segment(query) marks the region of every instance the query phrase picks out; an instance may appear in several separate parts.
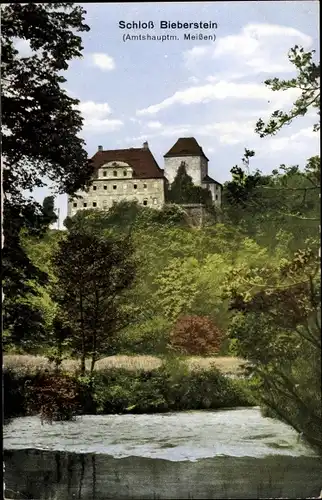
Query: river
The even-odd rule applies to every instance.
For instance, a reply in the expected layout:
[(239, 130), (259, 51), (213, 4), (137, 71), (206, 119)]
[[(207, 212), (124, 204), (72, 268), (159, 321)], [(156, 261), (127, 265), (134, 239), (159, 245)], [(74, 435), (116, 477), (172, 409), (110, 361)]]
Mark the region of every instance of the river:
[(299, 440), (296, 432), (281, 422), (262, 416), (258, 408), (238, 408), (213, 411), (191, 411), (176, 413), (145, 415), (107, 415), (78, 417), (76, 421), (42, 425), (38, 417), (25, 417), (13, 419), (4, 429), (4, 445), (6, 494), (7, 498), (47, 500), (159, 499), (278, 498), (282, 497), (293, 498), (317, 497), (322, 487), (322, 461), (311, 449)]

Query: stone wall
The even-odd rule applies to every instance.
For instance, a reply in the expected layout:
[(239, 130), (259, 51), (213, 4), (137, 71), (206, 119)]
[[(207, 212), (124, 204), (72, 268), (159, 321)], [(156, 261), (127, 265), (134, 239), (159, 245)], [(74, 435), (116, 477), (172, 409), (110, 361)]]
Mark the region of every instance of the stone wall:
[(187, 221), (190, 225), (199, 227), (202, 226), (213, 218), (213, 217), (207, 210), (204, 205), (198, 204), (181, 204), (180, 206), (185, 213), (187, 218)]

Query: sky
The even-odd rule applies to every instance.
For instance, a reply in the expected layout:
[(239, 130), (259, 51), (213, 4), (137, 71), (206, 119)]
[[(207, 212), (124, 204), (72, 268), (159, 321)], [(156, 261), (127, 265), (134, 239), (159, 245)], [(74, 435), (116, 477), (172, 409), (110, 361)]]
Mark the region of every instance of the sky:
[[(261, 139), (254, 131), (258, 118), (267, 119), (275, 109), (289, 109), (297, 95), (295, 88), (286, 92), (273, 92), (263, 83), (266, 79), (276, 77), (287, 80), (295, 74), (287, 56), (289, 49), (297, 44), (308, 50), (319, 48), (319, 6), (317, 1), (276, 1), (233, 2), (109, 3), (82, 4), (87, 12), (85, 21), (91, 28), (90, 32), (82, 34), (84, 50), (82, 59), (72, 61), (64, 75), (67, 80), (64, 86), (71, 96), (80, 100), (80, 109), (84, 118), (84, 126), (80, 135), (86, 140), (86, 149), (90, 157), (96, 152), (99, 144), (105, 149), (120, 149), (141, 146), (146, 139), (160, 167), (163, 168), (163, 156), (180, 137), (195, 137), (209, 159), (209, 175), (222, 183), (230, 179), (230, 169), (241, 162), (245, 147), (256, 152), (251, 169), (259, 168), (265, 174), (283, 164), (304, 166), (307, 158), (319, 153), (319, 134), (313, 132), (314, 115), (303, 116), (274, 137)], [(160, 21), (183, 22), (217, 22), (217, 29), (159, 29)], [(173, 35), (175, 40), (122, 40), (124, 35)], [(131, 22), (154, 22), (154, 29), (120, 29), (119, 21)], [(67, 214), (67, 196), (61, 195), (55, 201), (60, 210), (60, 227)], [(214, 41), (184, 39), (184, 34), (216, 35)], [(39, 202), (51, 192), (43, 187), (32, 193)], [(28, 51), (27, 43), (20, 41), (17, 47), (22, 53)]]

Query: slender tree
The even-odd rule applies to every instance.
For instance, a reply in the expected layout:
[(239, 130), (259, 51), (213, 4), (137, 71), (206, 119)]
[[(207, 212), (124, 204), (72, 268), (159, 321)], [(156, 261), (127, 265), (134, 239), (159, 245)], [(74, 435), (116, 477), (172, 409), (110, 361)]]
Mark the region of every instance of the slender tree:
[(126, 325), (127, 317), (121, 304), (122, 292), (131, 286), (135, 275), (135, 265), (132, 257), (133, 251), (131, 242), (129, 238), (117, 239), (102, 237), (92, 232), (71, 232), (59, 244), (58, 249), (52, 260), (57, 280), (53, 292), (55, 299), (59, 304), (64, 324), (69, 327), (72, 334), (70, 345), (74, 351), (81, 359), (81, 373), (85, 374), (85, 363), (86, 357), (91, 357), (91, 372), (93, 371), (95, 363), (101, 354), (108, 352), (114, 333)]

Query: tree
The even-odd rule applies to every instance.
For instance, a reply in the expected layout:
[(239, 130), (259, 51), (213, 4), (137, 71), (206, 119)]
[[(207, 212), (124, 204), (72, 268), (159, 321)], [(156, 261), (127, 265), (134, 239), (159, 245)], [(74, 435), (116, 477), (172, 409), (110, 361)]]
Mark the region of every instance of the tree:
[(212, 199), (210, 191), (200, 186), (195, 186), (192, 180), (192, 177), (187, 174), (186, 167), (184, 162), (182, 162), (179, 167), (173, 182), (170, 187), (166, 192), (167, 197), (166, 201), (178, 204), (201, 203), (199, 204), (212, 205)]
[(58, 217), (55, 211), (54, 204), (54, 196), (49, 196), (44, 198), (43, 203), (42, 209), (43, 215), (43, 222), (47, 227), (48, 228), (58, 220)]
[(319, 200), (317, 194), (320, 185), (319, 176), (319, 157), (312, 157), (303, 171), (297, 166), (281, 165), (279, 169), (274, 169), (271, 175), (262, 175), (259, 170), (252, 173), (246, 172), (245, 164), (249, 170), (249, 153), (246, 149), (243, 160), (244, 168), (236, 166), (231, 170), (232, 176), (232, 181), (226, 183), (224, 187), (224, 195), (223, 204), (226, 223), (237, 225), (247, 234), (274, 250), (277, 243), (279, 231), (288, 231), (294, 236), (291, 243), (293, 251), (301, 246), (305, 240), (316, 235), (318, 227)]
[[(261, 186), (262, 193), (269, 192), (276, 201), (271, 212), (289, 219), (296, 219), (306, 225), (313, 220), (315, 227), (310, 239), (305, 238), (304, 227), (302, 224), (302, 248), (290, 255), (284, 255), (262, 267), (248, 268), (236, 267), (227, 278), (227, 288), (225, 296), (230, 298), (230, 307), (234, 314), (230, 329), (230, 335), (238, 354), (251, 362), (250, 371), (256, 381), (261, 399), (270, 410), (272, 415), (286, 422), (302, 433), (308, 442), (322, 450), (321, 419), (321, 303), (320, 290), (321, 282), (319, 260), (317, 251), (318, 241), (317, 229), (318, 213), (317, 190), (320, 186), (319, 157), (310, 158), (304, 172), (297, 167), (285, 167), (282, 177), (275, 170), (268, 185)], [(267, 124), (259, 120), (255, 129), (261, 136), (274, 135), (284, 126), (292, 122), (296, 117), (303, 116), (311, 109), (318, 109), (320, 100), (319, 65), (312, 61), (314, 51), (306, 52), (297, 46), (290, 50), (289, 58), (298, 71), (297, 77), (286, 81), (275, 78), (264, 82), (275, 91), (297, 88), (301, 94), (289, 112), (276, 110)], [(287, 196), (292, 202), (286, 205), (283, 198)], [(315, 123), (314, 130), (319, 130), (319, 124)]]
[[(84, 149), (84, 141), (77, 136), (82, 127), (83, 120), (77, 108), (79, 101), (69, 97), (61, 86), (66, 80), (60, 72), (67, 70), (70, 59), (81, 56), (82, 48), (81, 39), (77, 33), (90, 30), (83, 21), (85, 12), (82, 7), (70, 3), (46, 4), (29, 3), (25, 4), (14, 3), (1, 6), (1, 61), (2, 83), (1, 90), (2, 112), (2, 155), (4, 194), (4, 226), (3, 279), (6, 302), (12, 306), (18, 297), (24, 297), (29, 287), (30, 280), (44, 280), (45, 276), (31, 262), (21, 245), (20, 236), (23, 230), (31, 234), (41, 236), (48, 227), (48, 199), (43, 207), (24, 194), (46, 185), (47, 179), (54, 184), (58, 192), (72, 194), (86, 185), (90, 180), (92, 169)], [(14, 44), (17, 39), (29, 43), (32, 53), (29, 57), (21, 57)], [(16, 314), (23, 311), (19, 307)]]
[(132, 285), (135, 274), (135, 265), (132, 257), (133, 251), (131, 242), (129, 238), (116, 239), (104, 237), (88, 232), (81, 232), (72, 231), (59, 244), (58, 250), (53, 256), (52, 260), (56, 277), (56, 281), (53, 291), (54, 297), (59, 305), (62, 318), (65, 325), (71, 328), (72, 334), (70, 341), (70, 348), (81, 357), (81, 374), (85, 373), (85, 358), (91, 356), (91, 372), (93, 371), (95, 364), (101, 353), (108, 351), (113, 334), (125, 325), (128, 318), (121, 304), (122, 292)]
[[(296, 118), (301, 116), (305, 116), (310, 109), (316, 110), (318, 116), (320, 116), (320, 62), (316, 63), (313, 60), (314, 50), (306, 52), (303, 48), (296, 45), (290, 51), (288, 56), (290, 61), (295, 67), (297, 71), (297, 76), (289, 80), (281, 80), (278, 78), (269, 79), (265, 81), (265, 85), (269, 87), (274, 91), (283, 91), (293, 88), (300, 90), (300, 96), (294, 103), (291, 109), (287, 112), (279, 110), (274, 111), (267, 124), (260, 118), (256, 125), (256, 132), (262, 137), (270, 135), (275, 135), (283, 126), (288, 125)], [(320, 130), (320, 124), (318, 121), (314, 126), (315, 131)]]
[(247, 359), (251, 364), (250, 372), (257, 378), (259, 393), (262, 400), (277, 416), (301, 432), (308, 441), (322, 449), (321, 418), (321, 310), (320, 275), (317, 251), (308, 250), (296, 252), (292, 260), (283, 259), (278, 266), (268, 265), (259, 269), (244, 271), (237, 269), (227, 280), (227, 286), (231, 300), (230, 309), (236, 313), (230, 327), (230, 337), (234, 340), (238, 355)]
[[(289, 166), (281, 165), (282, 174), (276, 170), (269, 176), (261, 176), (259, 171), (250, 175), (249, 168), (249, 159), (255, 155), (253, 151), (245, 150), (245, 155), (243, 159), (244, 169), (236, 167), (232, 170), (233, 180), (225, 186), (225, 197), (229, 207), (235, 218), (233, 222), (240, 221), (248, 213), (250, 221), (253, 217), (257, 221), (261, 218), (266, 220), (274, 218), (274, 224), (292, 225), (297, 232), (304, 231), (308, 223), (316, 232), (319, 218), (319, 212), (318, 192), (320, 188), (320, 159), (317, 155), (309, 158), (305, 169), (301, 171), (298, 166)], [(274, 91), (284, 91), (290, 89), (297, 89), (300, 95), (289, 111), (275, 110), (266, 124), (262, 119), (258, 120), (255, 131), (262, 137), (276, 135), (283, 127), (292, 123), (295, 119), (305, 115), (310, 111), (316, 111), (320, 117), (320, 63), (313, 62), (315, 50), (306, 52), (300, 46), (296, 46), (289, 51), (289, 59), (297, 71), (297, 76), (289, 80), (281, 80), (277, 78), (267, 79), (264, 84)], [(313, 125), (313, 130), (318, 131), (320, 127), (319, 121)], [(244, 214), (239, 211), (243, 208)]]
[(183, 316), (178, 319), (170, 335), (170, 344), (174, 349), (179, 351), (183, 354), (198, 355), (204, 355), (216, 353), (219, 349), (222, 341), (223, 336), (219, 329), (217, 328), (209, 318), (197, 316)]

